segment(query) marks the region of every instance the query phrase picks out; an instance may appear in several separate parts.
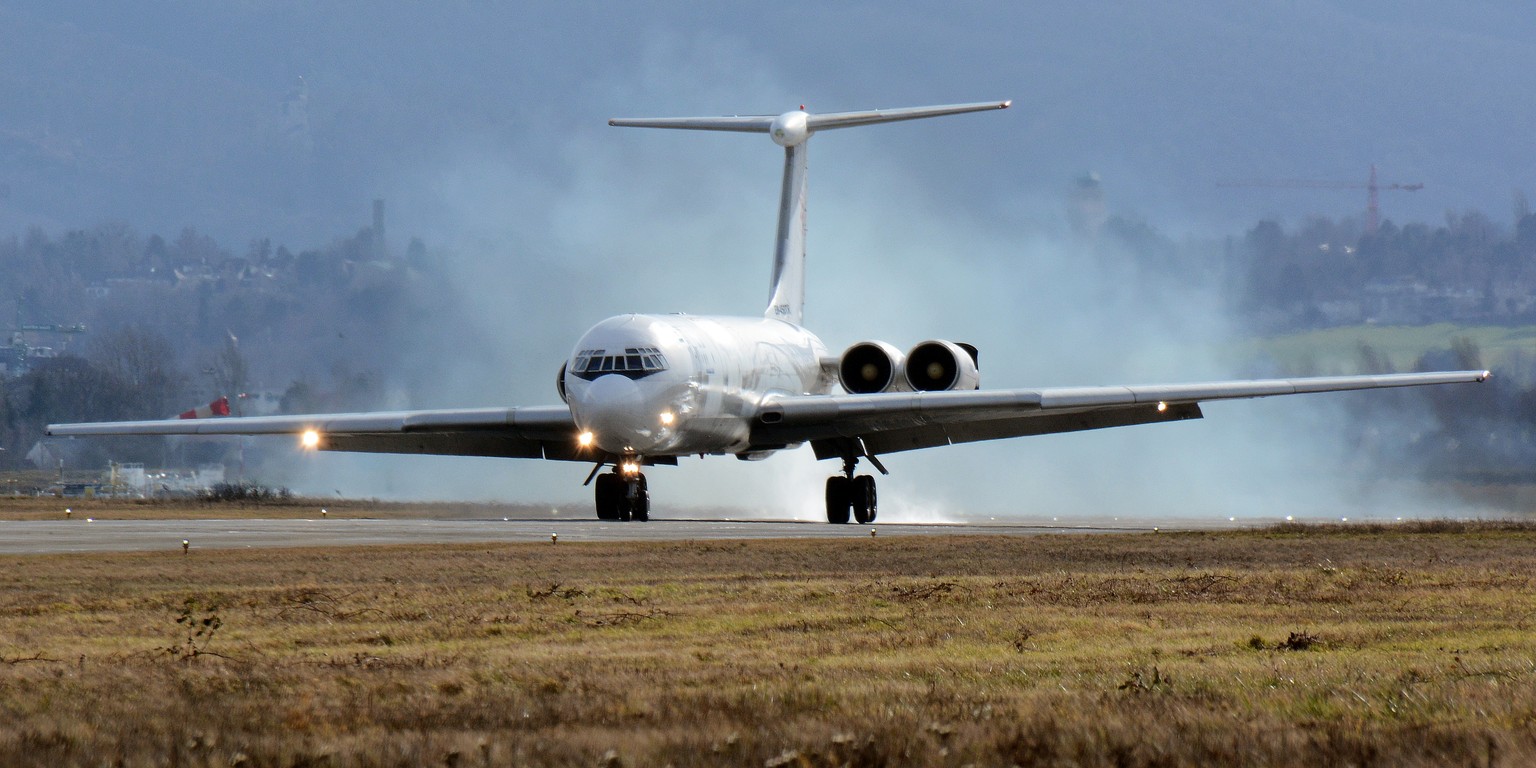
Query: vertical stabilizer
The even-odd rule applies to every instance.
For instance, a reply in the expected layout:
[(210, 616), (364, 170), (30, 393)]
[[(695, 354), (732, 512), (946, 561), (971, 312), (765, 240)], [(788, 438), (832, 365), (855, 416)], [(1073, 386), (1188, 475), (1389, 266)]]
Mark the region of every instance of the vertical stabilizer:
[(805, 291), (805, 277), (807, 217), (806, 195), (807, 187), (807, 153), (805, 143), (786, 147), (777, 234), (770, 288), (770, 298), (765, 317), (780, 319), (802, 326)]
[(807, 141), (816, 131), (979, 111), (1008, 108), (1010, 100), (956, 105), (818, 114), (797, 110), (774, 116), (734, 116), (718, 117), (611, 119), (608, 124), (615, 126), (768, 133), (774, 142), (786, 148), (769, 304), (764, 316), (799, 325), (803, 323), (805, 284), (806, 237)]

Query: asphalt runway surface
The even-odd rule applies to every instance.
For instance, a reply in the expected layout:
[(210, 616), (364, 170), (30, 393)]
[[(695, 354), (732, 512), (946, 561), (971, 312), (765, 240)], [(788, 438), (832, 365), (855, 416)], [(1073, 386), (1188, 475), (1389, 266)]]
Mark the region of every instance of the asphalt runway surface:
[(336, 547), (401, 544), (547, 542), (555, 535), (560, 542), (645, 541), (870, 537), (872, 529), (879, 536), (946, 535), (1024, 535), (1152, 531), (1151, 527), (1124, 526), (1019, 524), (921, 524), (887, 523), (838, 526), (814, 522), (681, 519), (654, 520), (645, 524), (566, 519), (254, 519), (232, 520), (116, 520), (0, 521), (0, 554), (31, 554), (122, 551), (180, 551), (184, 540), (195, 549), (290, 547)]

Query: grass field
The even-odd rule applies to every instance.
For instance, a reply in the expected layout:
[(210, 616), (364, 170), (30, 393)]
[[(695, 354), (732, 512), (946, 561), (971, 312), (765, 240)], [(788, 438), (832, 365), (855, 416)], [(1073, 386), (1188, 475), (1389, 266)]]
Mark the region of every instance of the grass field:
[(1289, 371), (1304, 371), (1327, 375), (1381, 371), (1361, 371), (1361, 345), (1370, 345), (1398, 371), (1409, 371), (1424, 353), (1433, 350), (1449, 350), (1456, 339), (1465, 338), (1475, 342), (1481, 354), (1483, 366), (1497, 371), (1513, 367), (1521, 378), (1527, 376), (1536, 348), (1536, 327), (1470, 326), (1446, 323), (1423, 326), (1390, 326), (1362, 325), (1331, 328), (1246, 342), (1232, 352), (1245, 359), (1261, 353)]
[(1426, 522), (1398, 526), (1110, 536), (969, 537), (224, 551), (0, 558), (0, 765), (967, 765), (1521, 765), (1536, 762), (1536, 527), (1520, 524)]

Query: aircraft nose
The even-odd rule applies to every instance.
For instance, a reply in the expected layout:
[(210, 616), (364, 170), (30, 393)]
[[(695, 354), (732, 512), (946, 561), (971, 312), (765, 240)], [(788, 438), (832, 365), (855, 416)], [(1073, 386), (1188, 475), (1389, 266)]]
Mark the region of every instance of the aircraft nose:
[(608, 452), (618, 454), (643, 451), (652, 441), (651, 419), (647, 418), (644, 400), (636, 381), (617, 374), (600, 376), (587, 387), (575, 409), (575, 414), (582, 429), (592, 433), (597, 446)]

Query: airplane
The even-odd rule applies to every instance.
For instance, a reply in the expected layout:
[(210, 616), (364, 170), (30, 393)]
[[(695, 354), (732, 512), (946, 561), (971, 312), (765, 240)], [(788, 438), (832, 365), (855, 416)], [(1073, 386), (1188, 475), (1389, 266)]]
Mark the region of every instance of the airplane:
[(1099, 386), (981, 390), (977, 348), (944, 339), (925, 340), (904, 352), (884, 341), (860, 341), (836, 356), (802, 323), (805, 298), (807, 145), (821, 131), (1009, 108), (1010, 100), (927, 107), (824, 113), (796, 109), (776, 115), (611, 119), (611, 126), (764, 133), (785, 153), (768, 307), (760, 317), (622, 314), (601, 321), (581, 336), (555, 376), (560, 405), (65, 424), (47, 426), (50, 436), (123, 435), (297, 435), (302, 448), (314, 450), (529, 458), (593, 463), (584, 485), (594, 484), (596, 516), (602, 520), (647, 521), (651, 512), (645, 467), (677, 464), (680, 457), (726, 455), (753, 461), (809, 443), (818, 460), (841, 460), (842, 470), (825, 481), (825, 512), (829, 524), (872, 523), (879, 513), (875, 477), (856, 472), (860, 460), (887, 475), (880, 455), (968, 442), (1203, 418), (1201, 402), (1285, 395), (1485, 381), (1489, 370), (1227, 381), (1141, 386)]

